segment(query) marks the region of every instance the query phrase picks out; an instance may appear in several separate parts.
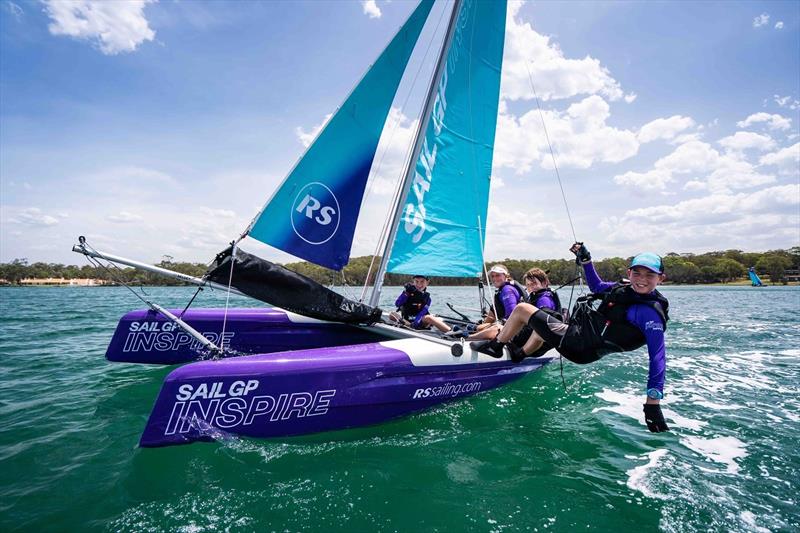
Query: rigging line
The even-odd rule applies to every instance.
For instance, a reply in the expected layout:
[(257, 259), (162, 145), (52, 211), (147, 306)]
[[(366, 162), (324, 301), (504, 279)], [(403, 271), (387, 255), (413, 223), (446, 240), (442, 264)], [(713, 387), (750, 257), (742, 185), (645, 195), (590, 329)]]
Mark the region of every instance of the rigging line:
[[(430, 50), (445, 14), (443, 9), (430, 40), (428, 42), (426, 49), (415, 74), (412, 80), (405, 98), (400, 108), (401, 113), (406, 108), (420, 73), (428, 56)], [(364, 196), (362, 202), (366, 202), (372, 190), (389, 148), (399, 126), (399, 122), (396, 122), (392, 129), (388, 140), (385, 146), (377, 165), (374, 169), (372, 181), (367, 188)]]
[(233, 241), (231, 244), (231, 265), (229, 277), (229, 282), (227, 288), (225, 305), (222, 329), (220, 337), (220, 346), (221, 350), (225, 351), (225, 337), (229, 304), (229, 300), (231, 292), (232, 280), (235, 259), (235, 255), (237, 247), (237, 242)]
[(532, 76), (527, 62), (525, 62), (526, 69), (531, 86), (540, 116), (546, 140), (548, 145), (559, 186), (570, 226), (574, 240), (577, 242), (576, 234), (566, 196), (562, 181), (560, 175), (553, 149), (549, 136), (539, 98), (536, 92)]
[[(436, 39), (442, 21), (447, 10), (442, 8), (437, 24), (431, 37), (412, 81), (405, 99), (401, 107), (401, 111), (406, 108), (418, 78), (433, 43)], [(369, 283), (369, 278), (373, 269), (375, 260), (382, 246), (384, 238), (384, 233), (386, 233), (391, 219), (391, 212), (388, 212), (378, 237), (377, 245), (367, 272), (359, 301), (363, 303)], [(379, 161), (374, 173), (376, 179), (395, 134), (400, 124), (396, 123), (391, 131), (389, 139)], [(374, 178), (373, 182), (369, 185), (361, 203), (366, 202), (374, 185)], [(411, 143), (407, 148), (406, 153), (403, 159), (404, 163), (410, 158), (413, 147)], [(398, 185), (391, 201), (390, 205), (394, 205), (400, 193), (400, 186)], [(407, 166), (404, 164), (403, 169)]]

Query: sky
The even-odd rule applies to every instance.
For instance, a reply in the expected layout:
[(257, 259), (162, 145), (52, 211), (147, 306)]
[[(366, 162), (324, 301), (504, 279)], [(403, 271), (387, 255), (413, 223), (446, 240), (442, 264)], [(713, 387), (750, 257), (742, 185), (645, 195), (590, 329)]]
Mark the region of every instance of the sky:
[[(17, 258), (82, 265), (84, 260), (69, 250), (81, 234), (97, 249), (154, 263), (167, 254), (178, 260), (207, 262), (247, 227), (325, 122), (416, 6), (404, 0), (279, 2), (121, 1), (112, 2), (0, 0), (0, 262)], [(596, 257), (629, 256), (646, 249), (660, 254), (732, 249), (759, 251), (800, 246), (800, 2), (533, 2), (509, 2), (503, 70), (485, 254), (487, 259), (568, 257), (574, 231)], [(376, 159), (351, 255), (373, 254), (417, 119), (426, 74), (441, 36), (446, 3), (436, 4), (394, 103)], [(244, 248), (268, 259), (291, 262), (291, 257), (248, 238)], [(542, 124), (550, 137), (573, 224), (569, 222)]]

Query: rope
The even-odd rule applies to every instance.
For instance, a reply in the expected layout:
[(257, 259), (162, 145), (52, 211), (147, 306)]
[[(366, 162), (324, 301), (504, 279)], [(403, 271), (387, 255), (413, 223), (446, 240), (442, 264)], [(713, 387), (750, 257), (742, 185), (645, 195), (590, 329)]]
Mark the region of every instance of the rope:
[(229, 282), (227, 288), (222, 330), (220, 337), (220, 346), (223, 351), (225, 348), (225, 337), (229, 304), (229, 300), (231, 292), (232, 280), (237, 245), (235, 241), (231, 243), (231, 265), (229, 277)]
[(203, 286), (198, 286), (198, 289), (189, 301), (181, 313), (180, 312), (179, 318), (182, 318), (185, 313), (193, 302), (199, 293), (203, 290)]
[(554, 153), (545, 122), (543, 113), (530, 70), (526, 61), (525, 64), (531, 86), (536, 102), (544, 132), (551, 156), (555, 172), (561, 192), (562, 197), (573, 237), (575, 242), (578, 240), (576, 234), (567, 200)]

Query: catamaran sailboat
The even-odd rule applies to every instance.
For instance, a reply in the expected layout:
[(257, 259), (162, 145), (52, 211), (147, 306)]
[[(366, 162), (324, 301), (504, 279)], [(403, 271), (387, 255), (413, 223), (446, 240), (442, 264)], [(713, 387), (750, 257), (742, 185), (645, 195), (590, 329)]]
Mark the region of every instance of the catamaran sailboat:
[(139, 444), (146, 447), (182, 444), (230, 434), (254, 437), (279, 437), (374, 424), (498, 387), (544, 366), (552, 357), (529, 358), (519, 363), (487, 356), (432, 332), (420, 332), (389, 323), (377, 306), (386, 272), (475, 278), (484, 272), (483, 248), (497, 114), (506, 17), (506, 1), (454, 0), (449, 18), (408, 161), (401, 177), (369, 303), (348, 299), (305, 277), (241, 250), (242, 239), (252, 238), (319, 265), (339, 271), (347, 264), (362, 200), (383, 127), (402, 76), (432, 8), (434, 0), (422, 0), (244, 233), (216, 258), (203, 278), (195, 278), (94, 250), (83, 238), (73, 249), (92, 258), (151, 270), (193, 283), (255, 298), (277, 307), (264, 309), (207, 309), (168, 310), (150, 301), (147, 309), (130, 312), (121, 319), (106, 353), (110, 361), (163, 364), (187, 363), (167, 375)]

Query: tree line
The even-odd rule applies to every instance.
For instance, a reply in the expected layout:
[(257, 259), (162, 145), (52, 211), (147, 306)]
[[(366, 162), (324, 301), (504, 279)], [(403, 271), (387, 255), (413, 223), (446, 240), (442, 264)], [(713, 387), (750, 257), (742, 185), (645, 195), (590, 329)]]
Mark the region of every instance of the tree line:
[[(685, 284), (726, 283), (747, 277), (747, 269), (754, 266), (759, 276), (775, 283), (786, 283), (786, 270), (800, 270), (800, 246), (785, 250), (773, 250), (765, 252), (745, 252), (738, 250), (715, 251), (702, 254), (687, 254), (670, 253), (663, 257), (667, 283)], [(90, 278), (113, 282), (117, 280), (136, 285), (186, 285), (178, 280), (131, 268), (113, 268), (109, 270), (89, 265), (79, 266), (39, 262), (29, 264), (26, 259), (16, 259), (8, 263), (0, 263), (0, 279), (15, 285), (25, 278), (63, 278), (67, 279)], [(287, 263), (284, 267), (311, 278), (324, 285), (363, 285), (371, 264), (370, 284), (374, 281), (375, 272), (380, 259), (369, 256), (351, 258), (350, 262), (340, 273), (307, 262)], [(577, 275), (575, 261), (564, 259), (532, 260), (522, 259), (506, 259), (485, 264), (487, 269), (497, 263), (505, 265), (515, 279), (521, 280), (526, 271), (535, 266), (549, 272), (550, 283), (555, 286), (570, 283)], [(614, 257), (594, 261), (595, 266), (602, 279), (615, 280), (624, 277), (631, 258)], [(207, 265), (200, 263), (176, 262), (165, 258), (158, 266), (200, 278), (206, 271)], [(465, 278), (437, 277), (431, 279), (435, 285), (474, 285), (478, 280)], [(386, 274), (385, 285), (402, 285), (410, 279), (408, 275)]]

